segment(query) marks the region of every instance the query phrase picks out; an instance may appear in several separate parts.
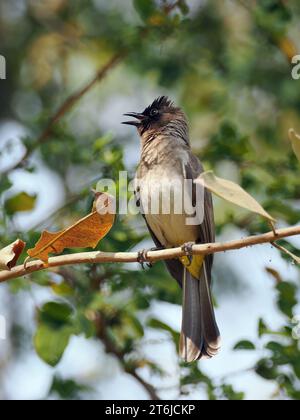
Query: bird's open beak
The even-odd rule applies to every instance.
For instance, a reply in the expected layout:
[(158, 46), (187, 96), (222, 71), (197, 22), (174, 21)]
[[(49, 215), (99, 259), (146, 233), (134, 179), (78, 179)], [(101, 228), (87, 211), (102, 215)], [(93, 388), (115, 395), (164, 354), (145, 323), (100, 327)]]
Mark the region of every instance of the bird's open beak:
[(122, 122), (122, 124), (136, 126), (134, 127), (138, 127), (145, 118), (145, 115), (144, 115), (140, 113), (127, 113), (123, 115), (126, 116), (132, 117), (137, 119), (139, 121), (130, 121)]

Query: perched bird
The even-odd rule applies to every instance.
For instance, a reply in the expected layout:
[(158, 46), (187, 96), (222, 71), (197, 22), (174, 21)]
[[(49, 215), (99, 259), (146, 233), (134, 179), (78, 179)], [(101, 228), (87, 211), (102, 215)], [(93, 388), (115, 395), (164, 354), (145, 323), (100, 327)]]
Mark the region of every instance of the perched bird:
[[(148, 228), (157, 248), (169, 248), (182, 246), (188, 257), (174, 260), (166, 261), (167, 268), (183, 289), (183, 312), (180, 345), (180, 354), (188, 363), (205, 357), (210, 358), (218, 353), (220, 345), (220, 335), (215, 318), (210, 287), (213, 256), (192, 256), (192, 243), (209, 243), (215, 241), (215, 231), (212, 198), (210, 193), (206, 190), (198, 197), (196, 185), (194, 181), (203, 171), (203, 167), (198, 159), (192, 152), (189, 139), (189, 133), (187, 120), (182, 110), (174, 105), (167, 97), (159, 97), (141, 113), (129, 113), (124, 115), (135, 118), (135, 120), (123, 122), (136, 127), (140, 136), (142, 149), (140, 161), (136, 176), (136, 189), (137, 203), (141, 207)], [(163, 211), (163, 192), (157, 194), (158, 186), (162, 186), (162, 190), (175, 182), (184, 185), (189, 179), (192, 186), (188, 199), (192, 208), (201, 210), (202, 218), (193, 223), (187, 222), (191, 214), (186, 212), (185, 207), (180, 211), (176, 211), (175, 202), (182, 204), (182, 198), (178, 198), (175, 191), (175, 197), (171, 198), (167, 211)], [(153, 204), (158, 205), (153, 212)], [(147, 207), (145, 212), (145, 202)]]

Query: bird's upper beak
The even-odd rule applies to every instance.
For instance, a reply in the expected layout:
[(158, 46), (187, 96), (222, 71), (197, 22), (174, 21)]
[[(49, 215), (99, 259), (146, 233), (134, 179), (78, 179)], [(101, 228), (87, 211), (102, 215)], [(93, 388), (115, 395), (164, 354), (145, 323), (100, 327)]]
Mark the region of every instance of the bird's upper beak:
[(133, 113), (127, 113), (123, 115), (126, 116), (132, 117), (137, 119), (139, 121), (128, 121), (122, 122), (122, 124), (131, 125), (137, 127), (141, 124), (144, 119), (146, 118), (144, 114), (140, 113), (136, 113), (132, 112)]

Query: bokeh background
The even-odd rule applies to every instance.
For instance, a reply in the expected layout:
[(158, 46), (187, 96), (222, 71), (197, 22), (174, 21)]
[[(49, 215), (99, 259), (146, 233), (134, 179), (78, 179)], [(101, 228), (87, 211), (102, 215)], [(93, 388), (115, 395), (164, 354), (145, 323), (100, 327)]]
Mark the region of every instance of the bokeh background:
[[(291, 58), (300, 51), (300, 5), (298, 0), (133, 0), (0, 0), (0, 54), (6, 58), (8, 79), (0, 81), (0, 249), (20, 237), (32, 248), (43, 229), (60, 230), (89, 213), (92, 201), (91, 190), (101, 178), (118, 179), (119, 170), (127, 170), (132, 177), (140, 154), (139, 140), (133, 128), (120, 125), (123, 112), (143, 110), (157, 96), (168, 95), (185, 110), (190, 121), (193, 150), (203, 161), (206, 169), (212, 169), (220, 176), (237, 182), (258, 199), (277, 220), (280, 227), (296, 225), (300, 218), (299, 164), (292, 152), (287, 133), (290, 127), (300, 130), (300, 81), (293, 80)], [(0, 399), (5, 400), (28, 399), (139, 399), (147, 398), (184, 399), (300, 399), (300, 359), (299, 342), (292, 338), (293, 317), (299, 313), (299, 269), (291, 260), (269, 244), (215, 256), (214, 291), (217, 317), (223, 338), (222, 352), (215, 359), (187, 365), (178, 360), (177, 351), (181, 314), (181, 292), (160, 263), (144, 273), (138, 266), (105, 265), (62, 268), (54, 272), (44, 272), (0, 285), (0, 314), (7, 319), (7, 340), (0, 340)], [(270, 230), (266, 222), (219, 199), (215, 201), (218, 240), (227, 240)], [(123, 251), (141, 249), (152, 245), (141, 218), (120, 217), (111, 232), (98, 247), (105, 251)], [(296, 254), (300, 245), (299, 237), (281, 243)]]

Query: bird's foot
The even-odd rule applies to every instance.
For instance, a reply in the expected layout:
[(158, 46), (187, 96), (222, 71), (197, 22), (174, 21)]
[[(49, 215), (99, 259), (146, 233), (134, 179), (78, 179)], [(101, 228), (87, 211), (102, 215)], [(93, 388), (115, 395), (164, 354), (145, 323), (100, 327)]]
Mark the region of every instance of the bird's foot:
[(145, 269), (145, 264), (147, 268), (151, 268), (153, 267), (153, 263), (149, 262), (148, 256), (148, 252), (151, 252), (166, 249), (163, 247), (154, 247), (147, 250), (145, 249), (141, 251), (138, 252), (138, 262), (141, 266), (144, 271)]
[(147, 257), (148, 251), (144, 249), (144, 250), (138, 252), (138, 256), (137, 260), (139, 264), (140, 264), (142, 269), (145, 270), (145, 263), (148, 267), (149, 265), (149, 263)]
[(196, 244), (193, 242), (188, 242), (182, 246), (182, 251), (186, 254), (184, 255), (188, 258), (190, 265), (192, 264), (193, 256), (193, 246)]

